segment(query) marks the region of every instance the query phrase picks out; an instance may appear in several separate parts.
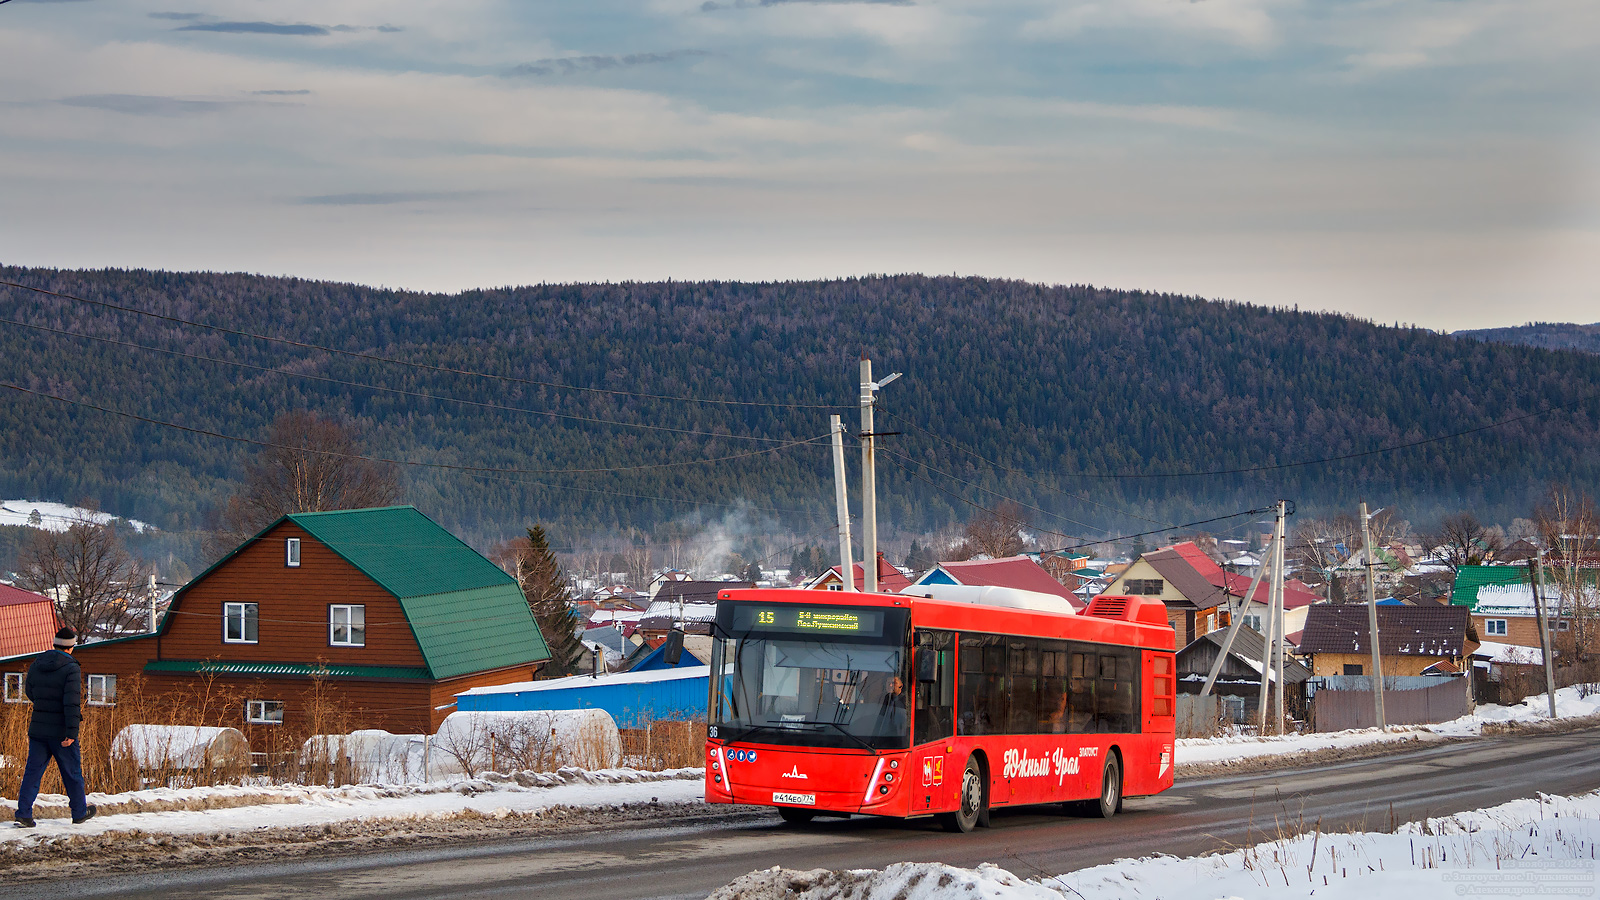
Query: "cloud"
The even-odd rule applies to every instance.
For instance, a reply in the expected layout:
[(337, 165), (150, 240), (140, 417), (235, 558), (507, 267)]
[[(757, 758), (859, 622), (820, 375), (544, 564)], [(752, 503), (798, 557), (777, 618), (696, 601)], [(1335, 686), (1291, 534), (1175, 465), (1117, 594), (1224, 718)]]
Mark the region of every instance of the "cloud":
[(267, 90), (256, 90), (248, 92), (253, 95), (287, 96), (308, 95), (313, 92), (308, 89), (271, 89)]
[(192, 31), (243, 34), (263, 34), (297, 36), (326, 36), (332, 31), (329, 27), (311, 24), (283, 24), (266, 22), (228, 21), (219, 22), (197, 22), (174, 29), (176, 31)]
[(189, 100), (166, 96), (121, 94), (97, 94), (70, 97), (57, 101), (63, 105), (109, 111), (142, 116), (182, 116), (217, 112), (236, 103), (227, 101)]
[(660, 53), (646, 53), (623, 55), (592, 55), (543, 59), (517, 66), (511, 70), (511, 74), (540, 76), (554, 74), (568, 75), (625, 68), (636, 66), (666, 63), (686, 58), (709, 56), (708, 51), (684, 49)]
[(707, 0), (700, 6), (701, 12), (711, 12), (728, 9), (738, 9), (759, 8), (793, 4), (909, 6), (915, 5), (915, 0), (732, 0), (732, 2), (717, 2), (717, 0)]
[(154, 12), (147, 14), (149, 18), (165, 20), (188, 21), (198, 20), (204, 18), (203, 14), (199, 13), (185, 12)]
[(373, 206), (470, 199), (481, 196), (484, 192), (476, 191), (447, 191), (443, 192), (360, 192), (300, 197), (297, 202), (302, 205), (350, 206)]

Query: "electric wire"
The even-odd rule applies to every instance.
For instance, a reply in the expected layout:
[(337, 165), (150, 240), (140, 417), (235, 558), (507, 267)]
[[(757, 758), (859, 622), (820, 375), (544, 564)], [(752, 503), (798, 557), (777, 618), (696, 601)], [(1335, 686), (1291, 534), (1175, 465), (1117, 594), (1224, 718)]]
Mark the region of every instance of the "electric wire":
[(684, 462), (621, 467), (577, 469), (529, 469), (475, 466), (402, 460), (285, 445), (272, 442), (240, 437), (166, 421), (6, 383), (0, 381), (0, 387), (26, 394), (159, 426), (195, 434), (262, 447), (310, 453), (333, 457), (423, 468), (475, 473), (522, 474), (569, 474), (630, 471), (675, 467), (743, 458), (777, 452), (797, 446), (812, 445), (831, 439), (831, 434), (790, 441), (776, 446), (716, 459), (707, 459)]
[(556, 389), (644, 399), (712, 405), (743, 406), (791, 409), (838, 409), (849, 404), (803, 404), (682, 396), (579, 386), (417, 362), (338, 348), (205, 323), (100, 300), (96, 300), (1, 279), (0, 286), (10, 287), (118, 311), (236, 336), (377, 362), (431, 371)]

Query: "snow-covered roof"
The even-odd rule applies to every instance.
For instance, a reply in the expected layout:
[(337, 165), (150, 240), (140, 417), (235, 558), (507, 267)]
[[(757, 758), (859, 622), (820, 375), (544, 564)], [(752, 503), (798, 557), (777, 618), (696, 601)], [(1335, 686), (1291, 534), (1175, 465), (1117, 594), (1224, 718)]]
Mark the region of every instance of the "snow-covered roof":
[[(1491, 616), (1532, 616), (1536, 614), (1533, 598), (1533, 586), (1528, 584), (1504, 584), (1498, 585), (1484, 584), (1477, 589), (1477, 600), (1472, 609), (1473, 614)], [(1547, 612), (1554, 613), (1561, 605), (1561, 591), (1554, 586), (1546, 584), (1541, 591)]]
[(1542, 649), (1497, 642), (1484, 641), (1471, 655), (1475, 660), (1484, 659), (1491, 663), (1509, 664), (1543, 665)]
[(625, 672), (599, 676), (577, 675), (550, 680), (520, 682), (476, 688), (463, 692), (457, 696), (536, 692), (585, 687), (641, 684), (709, 677), (710, 666), (682, 666), (678, 667), (638, 672)]
[(680, 622), (703, 621), (714, 621), (717, 607), (715, 602), (706, 603), (684, 602), (669, 600), (655, 600), (644, 613), (642, 618), (669, 618)]

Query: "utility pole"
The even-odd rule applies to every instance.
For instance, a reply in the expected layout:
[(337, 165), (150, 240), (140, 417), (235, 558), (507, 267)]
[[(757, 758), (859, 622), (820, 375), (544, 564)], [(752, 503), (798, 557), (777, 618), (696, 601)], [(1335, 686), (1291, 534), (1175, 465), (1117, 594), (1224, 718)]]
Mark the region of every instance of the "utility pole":
[(1286, 633), (1284, 618), (1284, 593), (1286, 574), (1285, 556), (1287, 503), (1280, 499), (1278, 506), (1277, 540), (1275, 554), (1275, 575), (1273, 595), (1276, 639), (1273, 646), (1274, 672), (1277, 685), (1275, 708), (1276, 719), (1274, 731), (1282, 734), (1285, 715), (1284, 649)]
[(1544, 579), (1543, 568), (1543, 550), (1539, 550), (1536, 556), (1536, 578), (1533, 585), (1534, 601), (1542, 648), (1549, 712), (1552, 719), (1557, 718), (1550, 626), (1543, 596)]
[(1200, 696), (1208, 696), (1211, 692), (1236, 636), (1243, 624), (1245, 612), (1248, 610), (1250, 602), (1269, 567), (1268, 557), (1272, 556), (1276, 543), (1276, 535), (1267, 549), (1267, 554), (1262, 560), (1248, 590), (1241, 599), (1238, 610), (1231, 613), (1230, 626), (1203, 686)]
[(840, 560), (844, 591), (854, 591), (852, 554), (843, 441), (844, 427), (839, 415), (831, 415), (830, 426), (834, 464)]
[[(864, 350), (860, 362), (860, 393), (862, 456), (863, 520), (862, 524), (864, 591), (874, 593), (878, 590), (877, 571), (877, 534), (876, 511), (874, 405), (876, 392), (900, 376), (900, 373), (892, 373), (880, 382), (873, 382), (871, 361)], [(853, 575), (847, 575), (847, 579), (853, 581)]]
[(1383, 679), (1375, 591), (1374, 555), (1369, 524), (1373, 514), (1369, 514), (1367, 504), (1362, 501), (1360, 509), (1366, 569), (1366, 589), (1369, 619), (1369, 636), (1372, 664), (1372, 677), (1376, 722), (1379, 729), (1386, 728), (1386, 718), (1384, 704)]

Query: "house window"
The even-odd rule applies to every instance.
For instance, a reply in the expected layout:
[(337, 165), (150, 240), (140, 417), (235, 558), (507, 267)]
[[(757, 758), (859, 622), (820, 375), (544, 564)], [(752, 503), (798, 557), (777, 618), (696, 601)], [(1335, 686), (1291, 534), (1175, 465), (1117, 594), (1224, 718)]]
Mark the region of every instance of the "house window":
[(1344, 664), (1343, 669), (1343, 674), (1348, 676), (1353, 675), (1358, 676), (1364, 674), (1363, 665), (1359, 664)]
[(1124, 584), (1125, 592), (1132, 595), (1141, 596), (1159, 596), (1164, 590), (1164, 579), (1129, 579)]
[(1261, 630), (1262, 616), (1258, 614), (1248, 614), (1243, 617), (1245, 626), (1260, 633)]
[(223, 638), (225, 643), (258, 643), (258, 603), (224, 603), (224, 633)]
[(109, 706), (114, 706), (116, 698), (116, 675), (91, 674), (86, 676), (87, 684), (87, 701), (90, 705)]
[(827, 584), (826, 589), (832, 591), (843, 591), (844, 589), (843, 584), (838, 583)]
[(286, 566), (291, 567), (299, 567), (301, 564), (301, 539), (297, 538), (290, 538), (286, 540)]
[(329, 627), (329, 643), (333, 646), (344, 646), (359, 647), (365, 645), (364, 605), (332, 605), (328, 608), (330, 612)]
[(267, 700), (249, 700), (246, 704), (246, 721), (251, 724), (282, 724), (284, 720), (285, 703), (281, 701)]
[(1507, 635), (1507, 619), (1485, 619), (1485, 634), (1492, 636), (1503, 636)]
[(1556, 620), (1556, 630), (1564, 632), (1570, 630), (1570, 622), (1567, 620)]
[(28, 702), (24, 689), (24, 673), (9, 672), (4, 674), (4, 701), (12, 703), (23, 703)]

